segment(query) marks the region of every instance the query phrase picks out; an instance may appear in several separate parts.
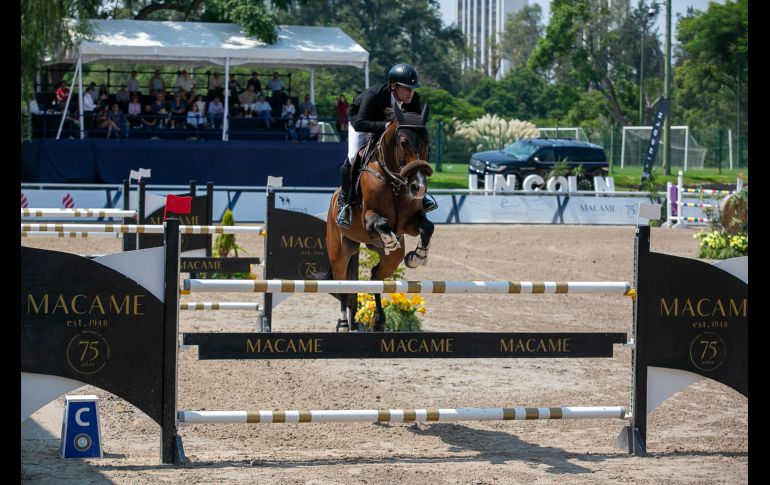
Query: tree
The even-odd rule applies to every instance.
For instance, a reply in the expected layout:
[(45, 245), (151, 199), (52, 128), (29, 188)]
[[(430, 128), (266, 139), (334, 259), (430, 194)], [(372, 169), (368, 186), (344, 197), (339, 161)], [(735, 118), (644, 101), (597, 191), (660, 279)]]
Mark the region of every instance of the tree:
[(705, 12), (691, 11), (679, 21), (677, 38), (681, 44), (681, 58), (675, 72), (676, 86), (680, 105), (687, 123), (699, 127), (704, 127), (708, 124), (719, 126), (736, 126), (738, 133), (747, 131), (748, 87), (748, 0), (727, 0), (723, 6), (712, 1)]
[(537, 45), (529, 60), (530, 67), (545, 70), (556, 67), (566, 70), (575, 81), (585, 89), (595, 89), (605, 97), (607, 112), (618, 124), (627, 125), (627, 117), (621, 104), (614, 80), (617, 68), (616, 64), (612, 62), (612, 53), (620, 46), (618, 42), (619, 36), (615, 26), (619, 24), (618, 12), (607, 7), (607, 2), (600, 0), (553, 0), (551, 7), (551, 19), (546, 29), (546, 34)]
[(514, 69), (526, 66), (529, 57), (543, 33), (542, 16), (542, 9), (538, 3), (526, 6), (514, 14), (509, 14), (506, 20), (500, 48), (502, 57), (509, 61), (510, 69)]
[[(400, 61), (414, 65), (419, 72), (421, 84), (435, 85), (453, 93), (457, 92), (464, 41), (462, 33), (457, 29), (443, 27), (440, 14), (436, 0), (320, 0), (293, 6), (278, 16), (279, 22), (306, 25), (338, 26), (370, 53), (370, 72), (376, 83), (384, 80), (390, 67)], [(341, 76), (336, 91), (349, 90), (351, 85), (358, 86), (362, 83), (357, 75), (355, 79)]]

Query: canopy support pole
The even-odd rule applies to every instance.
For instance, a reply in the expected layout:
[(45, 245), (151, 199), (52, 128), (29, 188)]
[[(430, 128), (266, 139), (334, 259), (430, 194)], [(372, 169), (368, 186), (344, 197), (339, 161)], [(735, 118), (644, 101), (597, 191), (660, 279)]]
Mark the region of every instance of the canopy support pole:
[(369, 89), (369, 65), (368, 61), (367, 61), (364, 66), (365, 76), (365, 88)]
[[(75, 75), (73, 77), (70, 88), (70, 93), (67, 98), (64, 109), (63, 110), (59, 128), (56, 137), (57, 141), (60, 138), (63, 127), (63, 125), (67, 115), (70, 102), (74, 88), (75, 81), (78, 77), (78, 73), (81, 71), (81, 67), (82, 57), (79, 56), (75, 71)], [(80, 78), (79, 90), (80, 90), (80, 114), (81, 136), (81, 140), (83, 137), (83, 133), (82, 129), (83, 123), (82, 100), (82, 75)]]
[(229, 57), (226, 57), (225, 62), (225, 95), (224, 116), (222, 126), (222, 141), (228, 141), (229, 136), (229, 71), (230, 65), (229, 61)]
[(310, 71), (310, 99), (311, 103), (315, 106), (315, 91), (314, 93), (315, 85), (314, 87), (315, 81), (315, 71), (314, 69)]

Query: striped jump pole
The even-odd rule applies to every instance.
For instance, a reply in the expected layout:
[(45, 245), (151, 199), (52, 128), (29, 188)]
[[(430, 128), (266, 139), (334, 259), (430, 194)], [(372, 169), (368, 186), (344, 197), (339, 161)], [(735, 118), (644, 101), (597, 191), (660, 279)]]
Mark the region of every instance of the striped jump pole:
[[(133, 233), (160, 234), (164, 232), (164, 225), (134, 225), (112, 224), (57, 224), (21, 224), (21, 232), (100, 232)], [(211, 225), (207, 226), (193, 225), (179, 225), (179, 234), (264, 234), (264, 229), (260, 226), (219, 226)]]
[(185, 302), (180, 304), (180, 310), (244, 310), (261, 311), (262, 307), (256, 302)]
[(76, 231), (64, 232), (34, 231), (21, 231), (21, 238), (42, 237), (77, 238), (95, 238), (104, 237), (117, 238), (121, 237), (121, 233), (91, 232), (80, 232)]
[(624, 406), (612, 406), (608, 407), (532, 407), (486, 408), (412, 409), (350, 410), (285, 410), (235, 411), (177, 411), (179, 424), (239, 424), (284, 423), (389, 422), (438, 422), (471, 421), (534, 420), (575, 419), (625, 419), (626, 415)]
[(696, 223), (707, 223), (711, 221), (711, 219), (703, 217), (681, 217), (681, 219), (687, 222)]
[(705, 203), (697, 202), (687, 202), (682, 204), (682, 206), (686, 207), (699, 208), (716, 208), (719, 206), (716, 204)]
[(726, 190), (709, 189), (689, 188), (683, 188), (683, 192), (687, 193), (691, 193), (707, 195), (731, 195), (736, 193), (736, 191)]
[(136, 210), (110, 209), (72, 209), (50, 208), (21, 208), (21, 217), (66, 217), (70, 218), (89, 217), (95, 217), (102, 218), (113, 217), (117, 218), (132, 217), (136, 216)]
[(245, 292), (268, 293), (328, 293), (333, 294), (370, 293), (424, 293), (447, 294), (556, 294), (579, 293), (598, 293), (632, 295), (631, 283), (624, 282), (544, 282), (522, 281), (518, 282), (506, 281), (443, 281), (433, 280), (411, 281), (369, 281), (347, 280), (228, 280), (184, 279), (182, 293), (195, 292)]

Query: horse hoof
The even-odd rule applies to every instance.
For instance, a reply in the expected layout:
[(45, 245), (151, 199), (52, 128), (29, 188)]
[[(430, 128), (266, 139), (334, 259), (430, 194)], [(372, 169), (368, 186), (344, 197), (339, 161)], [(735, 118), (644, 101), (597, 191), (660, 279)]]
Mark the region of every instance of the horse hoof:
[(410, 251), (404, 259), (404, 264), (409, 268), (416, 268), (427, 264), (427, 256), (421, 257), (414, 251)]
[(336, 332), (341, 332), (346, 333), (350, 331), (350, 328), (347, 321), (343, 320), (338, 320), (336, 328)]

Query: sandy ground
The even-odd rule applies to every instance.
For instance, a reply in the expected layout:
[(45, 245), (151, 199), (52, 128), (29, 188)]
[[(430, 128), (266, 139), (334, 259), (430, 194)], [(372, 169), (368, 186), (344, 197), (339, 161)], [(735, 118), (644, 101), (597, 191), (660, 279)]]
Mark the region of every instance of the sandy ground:
[[(748, 399), (720, 384), (703, 380), (671, 398), (649, 415), (648, 458), (632, 457), (612, 446), (624, 422), (612, 420), (406, 424), (193, 425), (180, 428), (190, 465), (159, 465), (159, 430), (155, 423), (118, 397), (89, 386), (75, 392), (99, 395), (105, 459), (63, 460), (58, 457), (63, 397), (44, 407), (22, 426), (21, 480), (37, 482), (118, 483), (434, 484), (581, 483), (627, 482), (642, 483), (744, 483), (748, 481)], [(376, 409), (381, 408), (628, 405), (630, 382), (630, 350), (617, 346), (613, 359), (238, 361), (198, 361), (196, 347), (179, 352), (179, 408), (206, 410), (311, 409)], [(605, 280), (632, 280), (633, 227), (486, 225), (443, 225), (436, 228), (428, 267), (406, 271), (408, 279)], [(631, 301), (626, 297), (579, 295), (512, 296), (492, 295), (427, 295), (426, 331), (564, 331), (631, 332)], [(294, 295), (275, 309), (273, 331), (333, 331), (338, 303), (325, 295)], [(255, 313), (239, 312), (181, 312), (180, 331), (253, 331), (257, 320)], [(72, 240), (36, 238), (22, 240), (24, 245), (82, 253), (105, 253), (119, 250), (119, 239)], [(697, 254), (692, 230), (655, 229), (652, 234), (652, 250), (687, 257)], [(262, 256), (262, 239), (238, 235), (238, 241), (253, 255)], [(244, 300), (242, 295), (185, 295), (186, 300)]]

